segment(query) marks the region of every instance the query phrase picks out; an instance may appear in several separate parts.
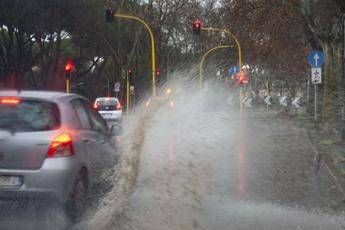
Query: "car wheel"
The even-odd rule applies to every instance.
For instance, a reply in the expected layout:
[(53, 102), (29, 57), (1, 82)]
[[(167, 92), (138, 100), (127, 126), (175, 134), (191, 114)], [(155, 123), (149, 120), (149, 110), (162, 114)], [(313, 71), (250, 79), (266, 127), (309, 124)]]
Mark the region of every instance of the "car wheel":
[(66, 212), (69, 217), (75, 222), (79, 221), (83, 213), (86, 203), (87, 196), (88, 190), (88, 177), (87, 172), (84, 168), (78, 175), (74, 183), (73, 190), (71, 194), (69, 199), (66, 204)]

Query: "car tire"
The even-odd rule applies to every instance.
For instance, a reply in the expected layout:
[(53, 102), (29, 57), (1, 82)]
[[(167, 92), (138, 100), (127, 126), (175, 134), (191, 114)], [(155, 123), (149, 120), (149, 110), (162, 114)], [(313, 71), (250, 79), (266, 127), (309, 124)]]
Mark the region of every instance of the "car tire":
[(68, 200), (65, 205), (65, 208), (67, 216), (74, 222), (78, 222), (81, 218), (85, 209), (88, 191), (88, 175), (86, 169), (82, 169), (78, 174), (75, 180), (73, 187), (73, 189)]

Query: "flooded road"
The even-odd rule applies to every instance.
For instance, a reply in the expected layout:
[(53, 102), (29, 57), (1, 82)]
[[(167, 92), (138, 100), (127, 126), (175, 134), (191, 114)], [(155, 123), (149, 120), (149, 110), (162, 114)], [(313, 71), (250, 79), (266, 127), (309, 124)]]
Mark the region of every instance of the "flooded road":
[(242, 117), (237, 109), (217, 107), (203, 107), (191, 99), (171, 110), (162, 106), (149, 121), (144, 132), (145, 137), (140, 150), (140, 161), (136, 183), (121, 214), (100, 223), (96, 219), (92, 220), (101, 225), (91, 225), (92, 230), (97, 226), (106, 229), (168, 229), (345, 229), (343, 194), (323, 164), (317, 172), (314, 159), (317, 152), (308, 137), (307, 131), (291, 121), (270, 117), (262, 110), (247, 110)]
[(11, 216), (8, 207), (1, 222), (1, 229), (34, 229), (38, 226), (48, 226), (47, 229), (118, 229), (122, 230), (137, 229), (149, 230), (230, 229), (344, 229), (345, 224), (344, 209), (344, 194), (338, 187), (323, 163), (317, 171), (314, 159), (317, 152), (308, 136), (307, 131), (292, 121), (280, 119), (269, 115), (262, 109), (247, 109), (241, 117), (238, 109), (224, 106), (221, 101), (211, 106), (201, 104), (198, 97), (184, 97), (175, 101), (175, 108), (163, 105), (153, 112), (147, 112), (142, 108), (128, 118), (124, 134), (115, 140), (120, 147), (122, 154), (119, 164), (105, 173), (96, 186), (91, 190), (90, 200), (92, 201), (82, 221), (73, 226), (53, 207), (42, 207), (24, 214), (13, 210)]

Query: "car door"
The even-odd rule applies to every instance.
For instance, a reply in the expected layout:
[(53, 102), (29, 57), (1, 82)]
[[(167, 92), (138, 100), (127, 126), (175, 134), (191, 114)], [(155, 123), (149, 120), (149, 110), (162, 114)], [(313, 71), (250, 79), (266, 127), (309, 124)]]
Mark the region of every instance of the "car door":
[(87, 111), (85, 108), (83, 100), (79, 98), (77, 98), (70, 101), (73, 108), (75, 114), (78, 120), (79, 125), (79, 129), (77, 133), (77, 137), (78, 143), (75, 144), (79, 144), (83, 146), (83, 152), (78, 152), (76, 153), (79, 158), (80, 155), (83, 159), (81, 160), (88, 166), (88, 170), (92, 172), (92, 166), (93, 164), (92, 159), (92, 155), (94, 151), (95, 147), (95, 141), (96, 143), (94, 132), (92, 128), (91, 121)]
[(97, 112), (93, 110), (91, 104), (87, 101), (83, 101), (84, 107), (88, 114), (90, 121), (93, 133), (93, 151), (90, 155), (94, 167), (97, 171), (101, 171), (105, 168), (111, 167), (115, 164), (114, 160), (117, 160), (116, 156), (116, 152), (114, 147), (111, 142), (107, 125), (105, 121)]

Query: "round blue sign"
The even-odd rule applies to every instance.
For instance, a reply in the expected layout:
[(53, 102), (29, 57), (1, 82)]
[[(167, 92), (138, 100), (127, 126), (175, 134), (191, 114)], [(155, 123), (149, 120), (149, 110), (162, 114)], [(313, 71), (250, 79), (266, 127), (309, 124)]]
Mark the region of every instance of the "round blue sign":
[(319, 51), (312, 51), (309, 55), (308, 59), (309, 63), (312, 67), (316, 67), (317, 68), (322, 66), (324, 62), (324, 56), (323, 52)]
[(229, 74), (229, 75), (233, 75), (237, 73), (238, 71), (239, 73), (239, 68), (237, 66), (233, 66), (228, 70)]

